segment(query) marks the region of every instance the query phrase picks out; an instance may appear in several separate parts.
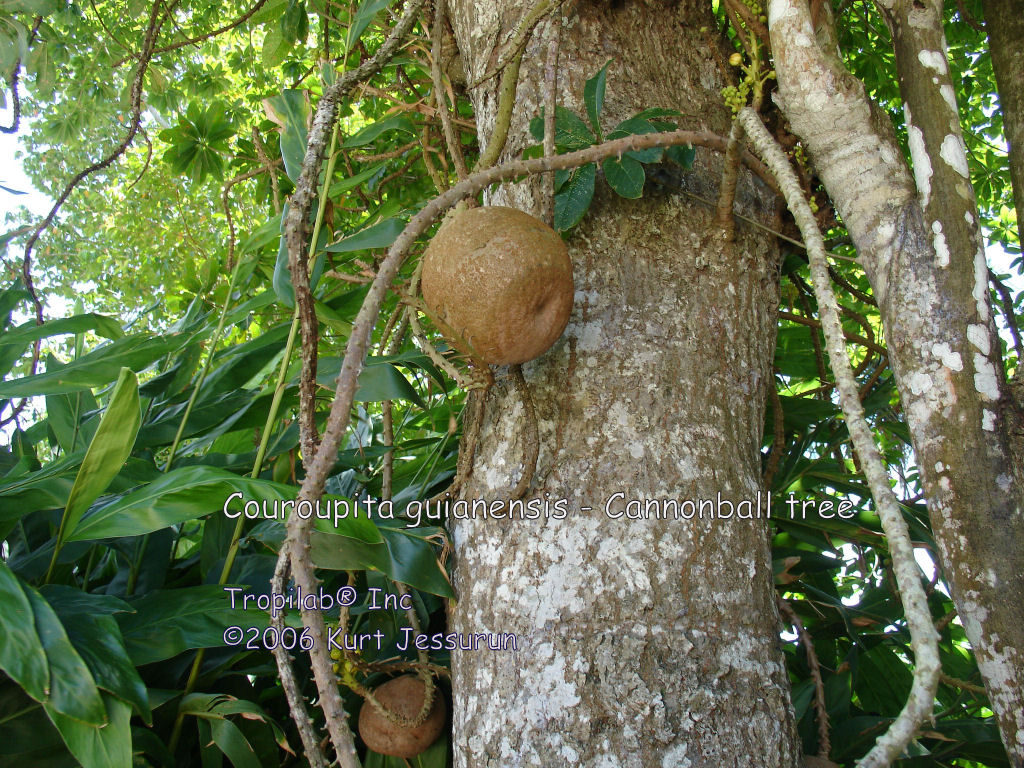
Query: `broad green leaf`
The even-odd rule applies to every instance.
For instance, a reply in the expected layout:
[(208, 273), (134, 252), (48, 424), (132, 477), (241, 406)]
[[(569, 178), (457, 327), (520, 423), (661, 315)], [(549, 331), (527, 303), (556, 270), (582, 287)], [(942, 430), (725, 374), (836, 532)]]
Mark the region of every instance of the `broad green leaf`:
[(603, 108), (607, 79), (607, 70), (613, 59), (609, 59), (596, 75), (586, 81), (584, 88), (584, 100), (591, 126), (594, 130), (598, 142), (602, 141), (602, 133), (600, 125), (600, 116)]
[[(619, 123), (613, 131), (608, 134), (608, 140), (622, 138), (632, 135), (639, 135), (658, 132), (658, 128), (649, 121), (638, 117), (634, 117)], [(646, 163), (660, 161), (664, 150), (656, 147), (645, 149), (628, 151), (624, 156)]]
[[(409, 400), (422, 407), (427, 407), (416, 390), (412, 386), (401, 372), (391, 364), (378, 362), (375, 358), (369, 356), (358, 378), (358, 386), (355, 397), (356, 402), (379, 402), (387, 400)], [(336, 381), (343, 363), (343, 358), (329, 357), (318, 360), (317, 380), (320, 385), (332, 390), (336, 389)]]
[(213, 741), (217, 746), (231, 762), (235, 768), (261, 768), (261, 764), (252, 747), (238, 728), (231, 721), (224, 719), (209, 720), (209, 725)]
[(201, 398), (205, 398), (211, 395), (240, 390), (273, 359), (283, 348), (291, 326), (291, 321), (273, 326), (254, 339), (222, 349), (216, 354), (213, 366), (203, 383)]
[(686, 170), (692, 168), (695, 155), (695, 149), (691, 146), (673, 146), (666, 149), (666, 156)]
[(294, 45), (294, 41), (287, 39), (284, 35), (280, 24), (270, 24), (263, 41), (262, 52), (262, 64), (268, 69), (272, 69), (282, 63), (290, 50)]
[(406, 223), (400, 219), (390, 218), (354, 233), (333, 244), (326, 246), (325, 250), (329, 252), (342, 253), (373, 249), (386, 248), (391, 246), (405, 227)]
[(363, 0), (353, 17), (345, 36), (345, 43), (344, 54), (348, 54), (359, 39), (376, 14), (391, 4), (391, 0)]
[(34, 642), (41, 646), (46, 655), (49, 671), (49, 688), (46, 696), (42, 701), (48, 708), (81, 722), (98, 726), (107, 723), (107, 715), (93, 676), (82, 658), (71, 643), (63, 625), (47, 601), (33, 587), (26, 587), (25, 591), (32, 608), (37, 636)]
[(623, 197), (633, 199), (642, 197), (644, 184), (646, 177), (644, 169), (640, 162), (628, 156), (623, 156), (620, 161), (610, 157), (603, 161), (602, 166), (606, 180), (615, 192)]
[(136, 613), (118, 615), (117, 619), (130, 657), (137, 666), (169, 659), (187, 650), (206, 647), (222, 647), (224, 643), (224, 632), (230, 626), (267, 628), (270, 614), (257, 610), (242, 610), (238, 601), (232, 610), (229, 595), (222, 586), (206, 585), (156, 591), (130, 602)]
[(249, 24), (254, 26), (266, 23), (270, 21), (277, 22), (284, 11), (287, 4), (287, 0), (269, 0), (250, 17)]
[[(248, 410), (260, 397), (259, 392), (246, 390), (207, 395), (195, 403), (182, 437), (188, 438), (233, 429), (236, 422), (245, 416)], [(169, 445), (176, 435), (186, 404), (180, 403), (157, 413), (154, 419), (145, 423), (138, 436), (136, 444), (137, 448)]]
[(57, 76), (56, 66), (50, 51), (50, 47), (45, 40), (37, 40), (33, 45), (25, 64), (26, 71), (34, 77), (34, 93), (39, 99), (52, 99)]
[(76, 334), (91, 331), (104, 338), (115, 339), (123, 337), (124, 333), (119, 323), (112, 318), (94, 313), (89, 313), (47, 321), (40, 325), (30, 322), (24, 323), (16, 328), (0, 333), (0, 347), (28, 345), (36, 340), (66, 334)]
[(129, 369), (123, 368), (95, 434), (90, 444), (69, 495), (57, 543), (58, 548), (74, 533), (83, 514), (121, 470), (122, 466), (132, 451), (141, 422), (141, 416), (137, 376)]
[(646, 120), (654, 120), (666, 117), (683, 117), (683, 113), (676, 109), (660, 108), (655, 107), (643, 110), (635, 115), (634, 118), (638, 118)]
[(437, 544), (443, 530), (436, 528), (409, 528), (401, 521), (379, 520), (378, 527), (383, 539), (382, 544), (372, 545), (354, 541), (320, 530), (315, 531), (312, 540), (312, 557), (316, 566), (336, 570), (374, 570), (384, 573), (393, 579), (430, 593), (446, 597), (454, 597), (450, 583), (439, 565), (436, 546), (427, 538), (432, 536)]
[[(451, 585), (438, 560), (438, 551), (445, 534), (443, 529), (434, 527), (409, 528), (403, 519), (390, 520), (379, 518), (375, 521), (382, 541), (377, 544), (356, 541), (335, 534), (334, 529), (318, 520), (312, 535), (312, 556), (315, 566), (332, 570), (367, 570), (380, 572), (392, 579), (409, 585), (419, 590), (444, 597), (454, 597)], [(278, 552), (285, 533), (285, 526), (275, 521), (265, 521), (252, 530), (249, 535), (250, 539), (262, 542), (274, 552)]]
[[(298, 491), (295, 487), (241, 476), (220, 469), (198, 465), (174, 469), (148, 484), (96, 509), (83, 518), (70, 540), (79, 541), (140, 535), (161, 529), (184, 521), (201, 518), (212, 513), (224, 514), (224, 507), (232, 493), (241, 493), (231, 510), (233, 514), (245, 501), (266, 502), (269, 509), (273, 503), (295, 499)], [(379, 534), (371, 521), (361, 515), (339, 520), (337, 532), (342, 536), (369, 542), (381, 541)], [(332, 498), (325, 497), (325, 506)]]
[(17, 519), (28, 513), (43, 509), (61, 508), (65, 506), (79, 466), (84, 455), (84, 450), (47, 464), (38, 470), (0, 482), (0, 521)]
[(596, 175), (596, 164), (590, 163), (575, 170), (570, 178), (562, 188), (555, 196), (555, 212), (554, 219), (555, 229), (560, 232), (566, 231), (580, 222), (588, 209), (593, 197)]
[(280, 22), (281, 31), (283, 38), (291, 43), (303, 45), (308, 34), (308, 15), (306, 11), (304, 0), (289, 0), (288, 4)]
[(85, 415), (98, 411), (99, 405), (90, 390), (79, 392), (46, 396), (47, 420), (65, 454), (83, 450), (92, 439), (98, 426), (95, 418), (90, 418), (88, 422), (84, 422)]
[(34, 615), (30, 599), (17, 576), (9, 569), (5, 562), (0, 561), (0, 626), (4, 640), (0, 644), (0, 668), (32, 697), (38, 701), (45, 701), (50, 685), (50, 671), (46, 655), (35, 629)]
[(595, 143), (596, 139), (584, 121), (572, 111), (562, 106), (556, 106), (555, 115), (555, 143), (559, 148), (571, 151), (585, 148)]
[(415, 130), (409, 118), (402, 115), (396, 115), (371, 123), (343, 141), (341, 146), (345, 148), (354, 148), (364, 146), (371, 143), (384, 133), (389, 131), (398, 130), (415, 135)]
[(383, 172), (386, 167), (386, 163), (382, 163), (370, 167), (354, 175), (335, 182), (331, 185), (329, 197), (333, 199), (346, 192), (372, 179)]
[(102, 727), (91, 726), (62, 714), (49, 705), (45, 706), (47, 714), (60, 732), (69, 750), (84, 768), (132, 768), (132, 742), (130, 725), (131, 707), (113, 695), (102, 693), (102, 703), (106, 712), (106, 724)]
[(61, 585), (47, 585), (40, 590), (60, 618), (68, 633), (69, 638), (88, 666), (99, 688), (113, 694), (133, 706), (147, 723), (151, 723), (148, 695), (145, 687), (126, 651), (120, 629), (112, 614), (131, 612), (131, 606), (114, 596), (92, 594)]
[(122, 368), (129, 368), (138, 373), (160, 358), (182, 346), (188, 339), (182, 334), (167, 334), (157, 337), (140, 334), (115, 340), (101, 346), (72, 362), (55, 369), (31, 376), (0, 382), (0, 398), (35, 396), (75, 392), (108, 385), (117, 380)]
[(281, 94), (265, 99), (263, 103), (268, 116), (279, 126), (281, 132), (280, 141), (281, 154), (288, 177), (294, 183), (298, 180), (307, 148), (308, 130), (310, 111), (308, 91), (299, 89), (284, 89)]

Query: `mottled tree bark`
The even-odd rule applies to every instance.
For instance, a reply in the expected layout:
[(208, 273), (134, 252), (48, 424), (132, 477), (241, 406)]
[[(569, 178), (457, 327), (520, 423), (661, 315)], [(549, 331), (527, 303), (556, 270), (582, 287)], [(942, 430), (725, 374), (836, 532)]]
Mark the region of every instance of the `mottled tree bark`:
[[(780, 648), (765, 519), (617, 520), (605, 514), (606, 501), (618, 493), (613, 513), (631, 499), (757, 501), (764, 403), (771, 373), (777, 302), (777, 255), (767, 239), (740, 222), (735, 243), (725, 243), (711, 207), (651, 187), (639, 202), (614, 197), (601, 179), (594, 205), (569, 242), (575, 277), (575, 305), (569, 326), (555, 348), (523, 367), (536, 408), (540, 440), (538, 470), (526, 498), (552, 505), (565, 499), (567, 519), (468, 519), (454, 523), (456, 605), (450, 619), (456, 632), (514, 632), (520, 650), (453, 653), (455, 766), (741, 766), (787, 768), (797, 764), (797, 746)], [(560, 31), (559, 101), (580, 113), (583, 82), (611, 58), (604, 128), (646, 107), (673, 107), (688, 114), (683, 123), (728, 133), (728, 118), (717, 91), (725, 83), (698, 30), (712, 22), (702, 1), (674, 5), (578, 3)], [(521, 400), (506, 373), (498, 372), (465, 498), (505, 498), (521, 476), (527, 429)], [(532, 2), (452, 0), (453, 25), (471, 81), (492, 66), (503, 41)], [(506, 156), (531, 143), (525, 126), (543, 104), (543, 65), (552, 29), (542, 24), (526, 50)], [(698, 151), (696, 166), (682, 178), (686, 188), (714, 200), (721, 175), (721, 159)], [(771, 220), (773, 196), (743, 173), (737, 202), (750, 216)], [(494, 193), (491, 200), (541, 214), (543, 200), (539, 181)], [(471, 91), (482, 143), (486, 144), (496, 111), (496, 82)]]
[(1003, 119), (1004, 133), (1008, 142), (1011, 179), (1019, 221), (1024, 210), (1024, 44), (1024, 17), (1018, 0), (983, 0), (983, 7)]
[(837, 61), (833, 46), (817, 42), (804, 0), (771, 0), (769, 20), (782, 106), (794, 129), (805, 142), (826, 187), (852, 237), (879, 304), (890, 355), (912, 437), (941, 561), (1000, 723), (1003, 740), (1016, 766), (1024, 764), (1024, 551), (1024, 513), (1007, 438), (1006, 400), (997, 338), (989, 305), (987, 269), (945, 50), (939, 0), (878, 0), (893, 34), (914, 168), (911, 176), (887, 120), (868, 99), (862, 85)]

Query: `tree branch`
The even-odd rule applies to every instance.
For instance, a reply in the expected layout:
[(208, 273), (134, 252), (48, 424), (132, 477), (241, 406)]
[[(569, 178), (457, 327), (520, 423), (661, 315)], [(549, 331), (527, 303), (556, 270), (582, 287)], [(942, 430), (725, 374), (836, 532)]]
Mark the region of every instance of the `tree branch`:
[(935, 692), (941, 668), (937, 640), (907, 526), (891, 488), (885, 468), (865, 419), (856, 384), (846, 351), (837, 302), (831, 287), (824, 243), (813, 213), (804, 197), (797, 177), (781, 148), (766, 130), (756, 112), (748, 107), (740, 112), (739, 119), (756, 150), (775, 175), (807, 245), (812, 277), (830, 361), (850, 435), (866, 478), (891, 551), (896, 579), (903, 602), (915, 660), (913, 686), (904, 708), (868, 754), (858, 764), (859, 768), (877, 768), (890, 765), (916, 734), (919, 725), (932, 716)]

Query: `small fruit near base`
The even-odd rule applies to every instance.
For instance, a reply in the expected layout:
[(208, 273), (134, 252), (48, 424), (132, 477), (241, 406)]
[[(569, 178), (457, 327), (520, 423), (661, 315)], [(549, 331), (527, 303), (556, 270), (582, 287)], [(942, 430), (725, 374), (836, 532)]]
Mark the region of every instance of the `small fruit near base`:
[(425, 250), (421, 281), (423, 297), (428, 309), (459, 334), (485, 362), (495, 365), (522, 363), (540, 356), (552, 346), (567, 325), (573, 302), (572, 266), (562, 237), (537, 218), (517, 209), (499, 206), (488, 206), (464, 210), (442, 226)]
[[(444, 695), (438, 690), (435, 694), (431, 709), (425, 721), (415, 728), (407, 728), (391, 721), (372, 704), (365, 700), (359, 713), (358, 726), (359, 735), (368, 748), (380, 754), (405, 758), (411, 758), (423, 752), (437, 739), (444, 727), (447, 715)], [(425, 684), (417, 675), (405, 675), (385, 682), (373, 691), (375, 698), (389, 711), (409, 719), (416, 717), (422, 706), (425, 693)]]

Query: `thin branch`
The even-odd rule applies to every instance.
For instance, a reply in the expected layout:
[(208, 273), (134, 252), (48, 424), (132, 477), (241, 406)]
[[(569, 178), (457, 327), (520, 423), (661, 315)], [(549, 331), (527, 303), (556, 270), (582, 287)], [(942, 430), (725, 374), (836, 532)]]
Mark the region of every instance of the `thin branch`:
[(539, 452), (539, 438), (537, 422), (533, 399), (519, 363), (511, 366), (511, 375), (516, 389), (521, 398), (524, 410), (524, 422), (526, 427), (523, 463), (523, 474), (509, 497), (513, 500), (520, 499), (528, 490), (536, 471)]
[(783, 407), (778, 392), (774, 371), (768, 388), (773, 408), (773, 442), (762, 477), (762, 481), (766, 490), (770, 490), (772, 483), (785, 449), (785, 424)]
[[(306, 228), (328, 137), (335, 125), (338, 103), (358, 84), (373, 74), (396, 53), (402, 41), (414, 25), (424, 0), (411, 0), (403, 17), (374, 55), (344, 75), (324, 92), (317, 109), (309, 135), (301, 173), (292, 196), (285, 229), (291, 275), (300, 318), (304, 349), (316, 346), (317, 330), (307, 268)], [(327, 647), (326, 629), (321, 613), (303, 610), (302, 621), (312, 636), (313, 647), (310, 653), (313, 671), (329, 734), (342, 768), (358, 768), (359, 761)], [(296, 586), (308, 593), (314, 593), (318, 584), (310, 558), (310, 521), (294, 516), (288, 520), (288, 533), (280, 557), (289, 557)], [(319, 490), (305, 499), (319, 498), (342, 436), (335, 433), (321, 443), (312, 461), (321, 472), (311, 481), (307, 474), (303, 492), (309, 494), (315, 483), (319, 483)], [(332, 412), (336, 428), (346, 422), (351, 404), (350, 399), (344, 414)], [(369, 339), (363, 339), (359, 365)]]
[(515, 99), (523, 53), (533, 29), (543, 18), (560, 6), (563, 0), (539, 0), (536, 4), (526, 13), (515, 31), (510, 46), (511, 57), (501, 70), (502, 76), (498, 91), (498, 106), (492, 132), (486, 148), (474, 169), (481, 170), (496, 164), (505, 146), (515, 104)]
[(812, 639), (790, 603), (778, 595), (777, 602), (780, 610), (790, 624), (796, 628), (798, 636), (806, 654), (809, 672), (815, 686), (815, 698), (814, 703), (818, 728), (818, 756), (827, 759), (831, 750), (829, 722), (823, 680), (821, 674), (820, 663), (815, 650)]
[[(847, 340), (860, 345), (877, 353), (883, 355), (887, 355), (887, 350), (876, 342), (859, 335), (843, 330), (843, 335)], [(783, 319), (813, 328), (822, 329), (822, 322), (814, 318), (804, 316), (780, 310), (779, 317)]]
[(467, 85), (467, 89), (471, 90), (478, 87), (509, 67), (515, 59), (521, 58), (533, 29), (542, 19), (561, 5), (565, 0), (540, 0), (526, 13), (518, 24), (497, 63), (483, 75)]
[[(557, 105), (557, 65), (561, 25), (556, 17), (554, 24), (554, 35), (549, 43), (544, 72), (544, 126), (543, 153), (546, 158), (555, 155), (555, 116)], [(545, 192), (544, 199), (545, 213), (544, 217), (549, 226), (554, 226), (554, 212), (555, 174), (551, 172), (545, 175)]]
[(915, 665), (912, 688), (904, 708), (866, 756), (858, 764), (859, 768), (879, 768), (890, 765), (917, 733), (918, 727), (933, 715), (935, 693), (941, 668), (937, 644), (937, 634), (933, 626), (907, 526), (891, 488), (886, 470), (866, 421), (845, 347), (836, 299), (831, 287), (824, 243), (816, 221), (784, 152), (767, 131), (756, 112), (748, 107), (740, 112), (739, 119), (758, 152), (775, 174), (807, 246), (812, 277), (828, 351), (849, 433), (859, 458), (887, 539), (910, 633)]
[[(244, 23), (251, 18), (268, 0), (257, 0), (253, 7), (240, 17), (229, 24), (216, 29), (210, 32), (199, 35), (153, 50), (150, 55), (157, 55), (202, 42), (232, 30)], [(128, 58), (123, 58), (114, 63), (115, 68), (121, 66)]]
[(432, 34), (431, 65), (430, 69), (433, 86), (434, 99), (449, 153), (452, 157), (459, 180), (465, 179), (468, 173), (459, 138), (454, 129), (442, 79), (441, 60), (443, 25), (447, 9), (447, 0), (436, 0)]
[(276, 165), (279, 161), (272, 162), (267, 154), (262, 138), (257, 127), (253, 125), (251, 133), (258, 159), (264, 168), (267, 169), (273, 195), (273, 203), (276, 216), (281, 214), (282, 208), (279, 184), (276, 172), (272, 171), (272, 165)]
[(740, 159), (742, 148), (743, 130), (738, 121), (733, 121), (726, 149), (717, 210), (718, 223), (723, 229), (726, 241), (732, 242), (735, 237), (735, 227), (733, 212)]
[(1012, 296), (1004, 283), (989, 268), (988, 276), (1000, 297), (1003, 311), (1006, 318), (1006, 323), (1013, 339), (1015, 350), (1019, 361), (1018, 365), (1024, 364), (1024, 350), (1014, 310), (1014, 305)]
[[(297, 681), (289, 652), (282, 644), (276, 644), (272, 650), (276, 662), (290, 712), (298, 730), (305, 754), (311, 768), (326, 768), (327, 762), (320, 745)], [(280, 550), (272, 580), (272, 594), (286, 594), (285, 583), (288, 567), (287, 541)], [(271, 615), (271, 624), (280, 634), (284, 628), (284, 610)]]
[(0, 126), (0, 132), (7, 134), (13, 134), (19, 131), (21, 110), (20, 105), (20, 99), (18, 91), (18, 87), (21, 64), (20, 58), (16, 62), (9, 80), (9, 84), (12, 94), (12, 123), (8, 126)]

